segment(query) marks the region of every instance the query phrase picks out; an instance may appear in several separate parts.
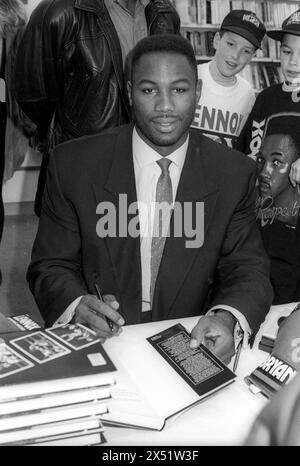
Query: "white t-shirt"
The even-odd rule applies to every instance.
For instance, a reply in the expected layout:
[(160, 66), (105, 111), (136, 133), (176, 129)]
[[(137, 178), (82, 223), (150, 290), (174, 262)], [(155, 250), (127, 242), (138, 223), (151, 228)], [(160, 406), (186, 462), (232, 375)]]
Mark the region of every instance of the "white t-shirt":
[(226, 144), (232, 148), (232, 140), (238, 136), (255, 102), (255, 93), (249, 82), (237, 74), (237, 82), (232, 86), (224, 86), (215, 82), (210, 73), (209, 68), (209, 62), (198, 66), (198, 78), (202, 83), (201, 96), (196, 108), (194, 120), (191, 126), (201, 130), (202, 133), (221, 143)]

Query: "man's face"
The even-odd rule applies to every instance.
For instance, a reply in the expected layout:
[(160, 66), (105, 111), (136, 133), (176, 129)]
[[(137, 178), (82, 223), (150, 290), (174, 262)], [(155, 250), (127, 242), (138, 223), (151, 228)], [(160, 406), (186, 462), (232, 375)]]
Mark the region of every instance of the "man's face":
[(286, 81), (292, 83), (300, 83), (300, 36), (297, 36), (289, 34), (285, 34), (282, 41), (280, 51), (281, 65), (282, 71), (284, 75)]
[(220, 33), (216, 33), (214, 40), (214, 47), (216, 51), (215, 56), (216, 65), (221, 75), (225, 77), (232, 77), (238, 73), (247, 65), (254, 55), (256, 50), (254, 45), (246, 39), (232, 32), (226, 31), (221, 38)]
[(259, 183), (259, 191), (262, 198), (269, 197), (275, 198), (284, 191), (291, 186), (289, 180), (289, 173), (291, 165), (297, 158), (297, 152), (293, 141), (289, 135), (267, 135), (262, 144), (261, 149), (256, 159), (259, 173), (258, 179)]
[(135, 123), (139, 134), (152, 148), (164, 156), (168, 155), (182, 145), (187, 136), (190, 125), (194, 118), (196, 98), (196, 82), (195, 73), (187, 58), (179, 53), (154, 52), (143, 55), (136, 64), (133, 73), (132, 83), (129, 87), (129, 99), (133, 108)]

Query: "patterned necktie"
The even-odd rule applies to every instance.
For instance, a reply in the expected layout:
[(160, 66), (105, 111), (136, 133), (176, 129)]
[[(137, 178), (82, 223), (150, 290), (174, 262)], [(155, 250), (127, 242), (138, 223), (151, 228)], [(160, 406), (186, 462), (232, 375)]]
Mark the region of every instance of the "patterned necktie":
[(170, 221), (171, 209), (173, 201), (172, 187), (172, 183), (169, 172), (169, 167), (171, 161), (163, 157), (157, 162), (162, 171), (157, 182), (156, 191), (156, 197), (155, 212), (153, 226), (153, 232), (151, 248), (151, 283), (150, 294), (151, 306), (152, 308), (153, 297), (155, 288), (155, 284), (160, 264), (165, 242), (169, 227)]

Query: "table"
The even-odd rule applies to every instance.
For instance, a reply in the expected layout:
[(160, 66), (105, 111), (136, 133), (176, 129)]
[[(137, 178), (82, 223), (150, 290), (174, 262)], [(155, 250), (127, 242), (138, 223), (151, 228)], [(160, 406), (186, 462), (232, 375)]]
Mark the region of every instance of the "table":
[[(249, 374), (261, 363), (266, 359), (267, 353), (257, 349), (260, 338), (270, 321), (275, 321), (280, 313), (287, 313), (295, 307), (296, 303), (290, 303), (282, 306), (272, 306), (257, 335), (252, 349), (248, 348), (242, 350), (237, 371), (237, 377), (234, 383), (216, 393), (196, 406), (177, 417), (160, 432), (116, 427), (104, 427), (108, 446), (166, 445), (171, 446), (242, 445), (245, 440), (253, 422), (260, 411), (268, 401), (262, 394), (253, 395), (244, 381), (244, 377)], [(157, 323), (144, 324), (149, 330), (149, 336), (178, 322), (178, 320), (170, 320)], [(190, 331), (198, 319), (188, 318), (179, 320)], [(109, 345), (113, 344), (112, 339), (106, 348), (109, 354)], [(117, 338), (123, 339), (126, 345), (126, 339), (121, 335)], [(230, 367), (234, 364), (232, 360)]]
[[(262, 394), (253, 395), (244, 381), (244, 377), (249, 374), (261, 363), (266, 359), (267, 353), (258, 349), (258, 343), (265, 327), (271, 319), (284, 309), (292, 310), (297, 303), (291, 303), (284, 306), (273, 306), (268, 314), (257, 335), (252, 349), (248, 348), (242, 350), (237, 371), (237, 377), (234, 383), (216, 393), (174, 419), (160, 432), (156, 431), (106, 426), (105, 431), (108, 446), (150, 445), (187, 446), (216, 445), (242, 445), (246, 438), (250, 428), (259, 412), (268, 401)], [(177, 319), (134, 326), (128, 326), (135, 330), (142, 328), (145, 335), (150, 336), (178, 322)], [(179, 320), (190, 331), (198, 319), (194, 317)], [(112, 339), (105, 343), (105, 348), (109, 355), (113, 351), (116, 340)], [(118, 338), (122, 345), (130, 344), (124, 331)], [(229, 366), (232, 368), (233, 360)]]

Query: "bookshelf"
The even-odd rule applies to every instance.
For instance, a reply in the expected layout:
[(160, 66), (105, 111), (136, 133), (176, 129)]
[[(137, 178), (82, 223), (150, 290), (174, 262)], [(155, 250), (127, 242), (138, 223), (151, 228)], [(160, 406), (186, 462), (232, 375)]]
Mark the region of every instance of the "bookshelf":
[[(190, 41), (194, 49), (198, 63), (208, 62), (214, 54), (213, 41), (214, 34), (219, 28), (225, 16), (233, 9), (245, 9), (255, 12), (260, 19), (264, 22), (268, 30), (280, 28), (283, 20), (295, 11), (300, 9), (300, 1), (290, 0), (283, 1), (275, 0), (172, 0), (181, 18), (181, 34)], [(256, 52), (256, 56), (251, 60), (250, 64), (245, 67), (241, 75), (248, 80), (258, 94), (263, 88), (282, 81), (282, 75), (280, 67), (280, 43), (265, 36), (261, 49)]]

